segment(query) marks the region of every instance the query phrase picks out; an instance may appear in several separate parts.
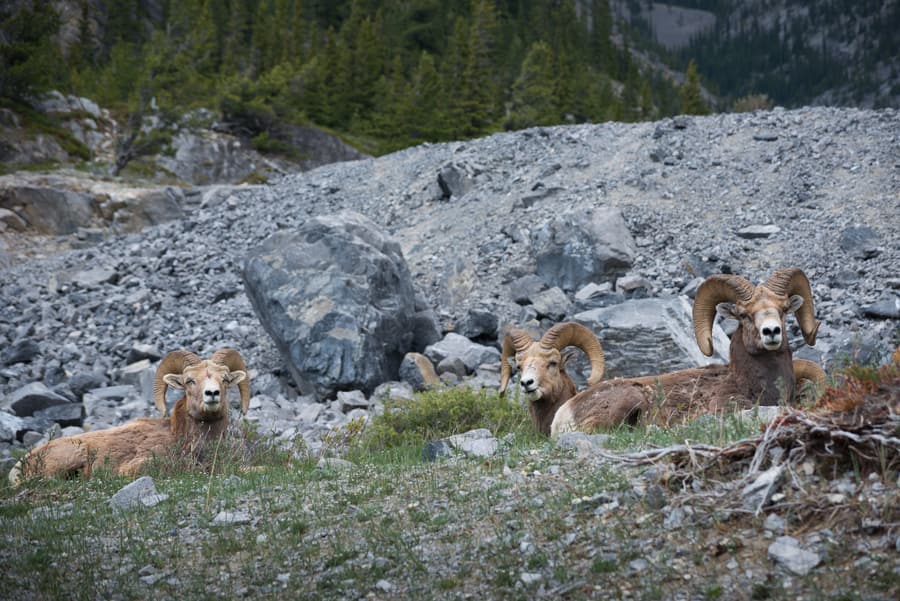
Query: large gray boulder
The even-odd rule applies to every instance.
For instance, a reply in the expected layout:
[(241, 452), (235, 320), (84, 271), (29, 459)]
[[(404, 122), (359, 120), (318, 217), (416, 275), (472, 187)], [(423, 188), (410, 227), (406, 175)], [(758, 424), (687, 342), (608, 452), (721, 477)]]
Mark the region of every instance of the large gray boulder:
[(636, 252), (635, 242), (618, 208), (603, 206), (594, 209), (592, 213), (573, 211), (558, 215), (533, 231), (531, 238), (532, 252), (536, 261), (536, 273), (550, 287), (556, 286), (567, 292), (574, 292), (590, 282), (614, 281), (616, 277), (624, 274), (631, 268)]
[(243, 275), (246, 291), (262, 324), (277, 344), (297, 385), (303, 393), (325, 398), (333, 396), (338, 390), (360, 389), (369, 394), (381, 381), (396, 380), (401, 361), (413, 344), (412, 316), (415, 308), (412, 279), (398, 243), (379, 230), (376, 225), (358, 213), (347, 211), (338, 214), (312, 219), (294, 232), (280, 232), (271, 236), (248, 255)]
[(714, 351), (713, 357), (707, 357), (701, 353), (695, 341), (692, 322), (691, 304), (685, 296), (669, 298), (656, 298), (632, 300), (615, 305), (594, 309), (576, 314), (574, 320), (592, 329), (600, 337), (606, 358), (606, 378), (648, 375), (714, 363), (727, 363), (730, 341), (718, 324), (713, 327)]
[(70, 234), (82, 227), (86, 227), (92, 224), (97, 216), (94, 198), (88, 194), (74, 191), (18, 182), (14, 179), (6, 179), (0, 189), (0, 207), (11, 210), (24, 220), (28, 227), (45, 234), (58, 235)]

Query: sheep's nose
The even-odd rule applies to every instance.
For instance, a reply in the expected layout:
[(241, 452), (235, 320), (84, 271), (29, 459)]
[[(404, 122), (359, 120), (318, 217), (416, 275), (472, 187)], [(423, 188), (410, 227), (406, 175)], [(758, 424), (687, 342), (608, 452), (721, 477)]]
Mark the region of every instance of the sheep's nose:
[(776, 326), (772, 327), (764, 327), (762, 330), (762, 334), (767, 337), (773, 337), (777, 336), (781, 334), (781, 330), (780, 326)]
[(220, 391), (216, 389), (214, 390), (205, 390), (204, 392), (205, 402), (210, 403), (219, 401)]
[(527, 389), (531, 389), (534, 383), (534, 378), (528, 377), (530, 378), (523, 378), (520, 383), (522, 387), (523, 388)]

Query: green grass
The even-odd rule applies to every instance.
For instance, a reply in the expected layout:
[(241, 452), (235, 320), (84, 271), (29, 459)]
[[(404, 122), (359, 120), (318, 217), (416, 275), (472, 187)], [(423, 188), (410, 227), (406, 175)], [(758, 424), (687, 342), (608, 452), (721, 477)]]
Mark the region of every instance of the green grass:
[[(123, 512), (112, 511), (107, 500), (128, 481), (102, 472), (91, 479), (33, 481), (22, 491), (0, 486), (0, 598), (143, 599), (184, 598), (346, 599), (371, 598), (533, 598), (539, 591), (566, 590), (564, 598), (731, 598), (736, 589), (722, 581), (725, 561), (734, 556), (743, 567), (730, 575), (741, 580), (745, 569), (753, 568), (753, 582), (739, 580), (744, 597), (787, 599), (844, 586), (847, 568), (857, 557), (852, 551), (833, 555), (827, 566), (787, 586), (765, 554), (766, 539), (757, 550), (747, 529), (754, 522), (736, 518), (668, 532), (662, 525), (665, 512), (648, 508), (632, 489), (644, 471), (559, 449), (555, 442), (533, 433), (524, 408), (488, 393), (454, 390), (420, 395), (412, 401), (392, 403), (392, 410), (371, 421), (378, 438), (356, 425), (331, 436), (329, 453), (344, 450), (351, 467), (319, 469), (302, 446), (283, 450), (251, 428), (245, 428), (246, 445), (219, 445), (201, 468), (176, 456), (160, 458), (151, 470), (157, 489), (170, 497), (155, 507)], [(612, 432), (607, 446), (622, 450), (692, 441), (721, 445), (758, 431), (754, 422), (727, 418), (701, 420), (670, 430), (625, 427)], [(422, 459), (422, 436), (438, 438), (481, 425), (507, 437), (498, 454), (490, 458), (427, 462)], [(890, 570), (890, 553), (873, 554), (883, 574), (858, 585), (878, 598), (892, 595), (900, 585)], [(247, 512), (250, 524), (214, 524), (214, 517), (223, 510)], [(457, 425), (462, 407), (479, 417)], [(644, 559), (648, 567), (635, 574), (629, 564)], [(523, 573), (540, 575), (539, 583), (524, 584)], [(743, 544), (727, 547), (729, 529)], [(697, 509), (697, 520), (710, 516), (709, 510)], [(609, 498), (619, 503), (615, 509), (603, 508)]]

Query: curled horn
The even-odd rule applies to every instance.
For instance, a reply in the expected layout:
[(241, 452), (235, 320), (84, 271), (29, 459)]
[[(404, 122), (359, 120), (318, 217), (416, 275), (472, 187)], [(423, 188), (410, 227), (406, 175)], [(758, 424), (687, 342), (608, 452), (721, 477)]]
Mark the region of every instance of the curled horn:
[(793, 359), (793, 367), (795, 383), (795, 389), (799, 390), (804, 381), (808, 381), (813, 387), (813, 400), (818, 400), (823, 394), (827, 386), (827, 380), (826, 375), (822, 367), (815, 363), (807, 360), (797, 359)]
[(183, 349), (169, 352), (161, 361), (156, 371), (153, 386), (153, 395), (154, 403), (157, 409), (163, 416), (167, 415), (167, 410), (165, 400), (166, 393), (168, 386), (163, 379), (167, 374), (176, 374), (181, 375), (185, 367), (198, 364), (202, 361), (197, 355), (190, 351)]
[(512, 367), (508, 360), (516, 354), (528, 348), (534, 341), (532, 337), (525, 331), (518, 329), (511, 329), (504, 337), (502, 345), (501, 366), (501, 376), (499, 392), (502, 396), (505, 392), (512, 374)]
[(700, 286), (697, 291), (693, 307), (693, 319), (696, 342), (705, 356), (711, 356), (713, 352), (712, 333), (713, 322), (715, 318), (717, 305), (722, 302), (748, 301), (752, 298), (755, 288), (750, 282), (741, 276), (720, 274), (709, 276)]
[(811, 289), (809, 282), (803, 271), (798, 268), (786, 268), (775, 272), (763, 285), (774, 293), (784, 296), (800, 295), (803, 299), (803, 303), (797, 311), (796, 316), (806, 343), (811, 346), (815, 344), (817, 331), (820, 324), (814, 317), (814, 307)]
[(545, 348), (555, 348), (560, 351), (568, 346), (574, 346), (579, 348), (588, 356), (591, 366), (591, 373), (588, 379), (588, 385), (593, 385), (601, 380), (605, 369), (605, 359), (600, 342), (597, 337), (589, 328), (574, 322), (566, 322), (557, 324), (550, 328), (540, 340), (540, 345)]
[[(210, 358), (210, 362), (226, 366), (230, 371), (241, 371), (248, 372), (243, 358), (236, 349), (226, 347), (218, 350)], [(241, 413), (246, 414), (249, 407), (250, 397), (250, 387), (249, 374), (247, 373), (246, 377), (238, 383), (238, 387), (241, 399)]]

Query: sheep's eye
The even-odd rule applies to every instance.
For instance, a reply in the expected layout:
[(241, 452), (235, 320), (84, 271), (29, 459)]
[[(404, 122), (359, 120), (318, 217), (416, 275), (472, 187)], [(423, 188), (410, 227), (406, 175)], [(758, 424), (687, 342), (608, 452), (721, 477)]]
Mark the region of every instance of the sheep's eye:
[(549, 365), (551, 368), (555, 368), (558, 367), (558, 362), (556, 361), (551, 361), (550, 360)]
[(190, 379), (190, 378), (185, 381), (186, 385), (193, 385), (196, 383), (194, 379)]

